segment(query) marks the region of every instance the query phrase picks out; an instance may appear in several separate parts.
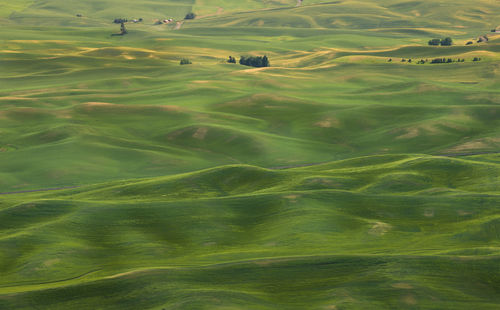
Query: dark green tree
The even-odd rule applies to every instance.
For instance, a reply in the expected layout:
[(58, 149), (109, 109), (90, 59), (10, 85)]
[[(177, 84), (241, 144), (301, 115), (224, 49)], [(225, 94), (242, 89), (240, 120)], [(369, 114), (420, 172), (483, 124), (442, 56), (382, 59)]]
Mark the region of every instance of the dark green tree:
[(434, 46), (438, 46), (441, 42), (441, 40), (439, 39), (432, 39), (428, 41), (428, 45)]
[(269, 67), (270, 65), (270, 63), (267, 56), (265, 54), (264, 57), (262, 59), (262, 66), (265, 67)]
[(453, 44), (453, 40), (449, 37), (446, 38), (440, 41), (441, 46), (451, 46)]
[(124, 23), (122, 21), (120, 29), (121, 30), (121, 34), (124, 35), (128, 33), (128, 31), (127, 31)]

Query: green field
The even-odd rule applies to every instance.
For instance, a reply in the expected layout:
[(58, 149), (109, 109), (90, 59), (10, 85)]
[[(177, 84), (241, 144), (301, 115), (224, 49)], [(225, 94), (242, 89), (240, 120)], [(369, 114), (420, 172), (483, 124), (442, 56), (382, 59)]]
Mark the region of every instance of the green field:
[[(121, 0), (0, 0), (0, 263), (0, 309), (482, 309), (500, 308), (500, 33), (489, 32), (500, 25), (500, 2), (492, 0), (467, 1), (347, 0), (336, 1), (258, 0)], [(254, 68), (225, 62), (228, 56), (268, 55), (272, 67)], [(127, 23), (128, 35), (115, 37), (121, 26), (111, 22), (116, 18), (144, 18), (142, 23)], [(453, 37), (453, 47), (427, 46), (429, 39)], [(462, 62), (429, 64), (433, 58), (466, 59)], [(198, 14), (195, 20), (181, 20), (189, 11)], [(174, 18), (171, 24), (155, 25), (156, 20)], [(488, 43), (475, 43), (481, 35), (488, 35)], [(192, 65), (178, 65), (182, 58), (190, 58)]]

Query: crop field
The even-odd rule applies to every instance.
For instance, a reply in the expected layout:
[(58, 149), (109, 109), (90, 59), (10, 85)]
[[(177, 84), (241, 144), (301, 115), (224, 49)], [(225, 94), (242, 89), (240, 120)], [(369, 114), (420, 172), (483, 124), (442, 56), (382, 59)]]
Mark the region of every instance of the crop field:
[[(418, 1), (398, 0), (302, 0), (0, 0), (0, 309), (372, 309), (500, 309), (500, 2), (493, 0)], [(227, 62), (228, 56), (268, 56), (271, 66), (257, 68)], [(452, 46), (429, 46), (429, 39), (452, 37)], [(128, 18), (126, 35), (120, 35), (120, 24), (112, 23), (116, 18)], [(183, 19), (190, 12), (197, 14), (195, 19)], [(190, 65), (180, 65), (181, 59), (189, 59)]]

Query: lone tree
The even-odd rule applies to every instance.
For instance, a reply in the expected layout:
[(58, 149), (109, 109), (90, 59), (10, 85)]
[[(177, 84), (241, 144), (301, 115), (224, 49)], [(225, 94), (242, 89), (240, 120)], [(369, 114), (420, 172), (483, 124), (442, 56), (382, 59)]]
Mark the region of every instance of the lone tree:
[(121, 25), (120, 30), (121, 31), (120, 34), (123, 35), (127, 34), (128, 32), (126, 29), (125, 25), (122, 21)]
[(122, 36), (128, 33), (127, 29), (126, 28), (124, 23), (122, 21), (120, 29), (120, 33), (111, 34), (111, 36)]
[(191, 12), (187, 14), (186, 15), (184, 19), (188, 20), (189, 19), (193, 19), (197, 16), (193, 13)]
[(230, 56), (229, 55), (229, 59), (226, 61), (229, 63), (236, 63), (236, 59), (234, 57)]
[(453, 40), (449, 37), (446, 38), (440, 41), (441, 46), (451, 46), (453, 44)]
[(267, 56), (265, 55), (264, 54), (262, 61), (263, 68), (264, 67), (269, 67), (270, 65), (270, 63)]

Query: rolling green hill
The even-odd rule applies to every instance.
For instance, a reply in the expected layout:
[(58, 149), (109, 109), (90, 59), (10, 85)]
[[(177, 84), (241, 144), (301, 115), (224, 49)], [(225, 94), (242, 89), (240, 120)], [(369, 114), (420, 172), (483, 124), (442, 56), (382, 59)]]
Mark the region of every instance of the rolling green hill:
[(500, 165), (493, 163), (431, 156), (387, 155), (358, 158), (295, 169), (271, 170), (245, 165), (224, 166), (182, 175), (115, 182), (53, 192), (10, 195), (3, 201), (0, 216), (3, 225), (0, 240), (3, 249), (1, 289), (5, 295), (0, 304), (8, 308), (29, 308), (34, 305), (45, 308), (103, 307), (111, 309), (139, 307), (201, 309), (228, 306), (245, 309), (302, 308), (321, 309), (329, 304), (349, 308), (425, 307), (435, 309), (477, 307), (494, 309), (499, 300), (498, 290), (499, 220), (497, 213)]
[[(428, 1), (384, 0), (303, 1), (155, 0), (142, 1), (0, 0), (0, 250), (0, 309), (497, 309), (500, 302), (500, 154), (500, 34), (489, 32), (500, 25), (500, 2), (489, 0)], [(268, 55), (272, 67), (254, 68), (225, 62), (228, 56)], [(127, 22), (128, 35), (115, 37), (121, 26), (113, 23), (114, 18), (145, 19), (140, 23)], [(427, 46), (428, 39), (453, 37), (453, 47)], [(466, 61), (431, 65), (433, 58), (462, 59)], [(195, 20), (182, 20), (189, 11), (197, 14)], [(173, 17), (173, 23), (156, 25), (156, 21)], [(192, 65), (178, 65), (181, 58), (191, 59)], [(476, 43), (481, 35), (488, 35), (488, 43)]]

